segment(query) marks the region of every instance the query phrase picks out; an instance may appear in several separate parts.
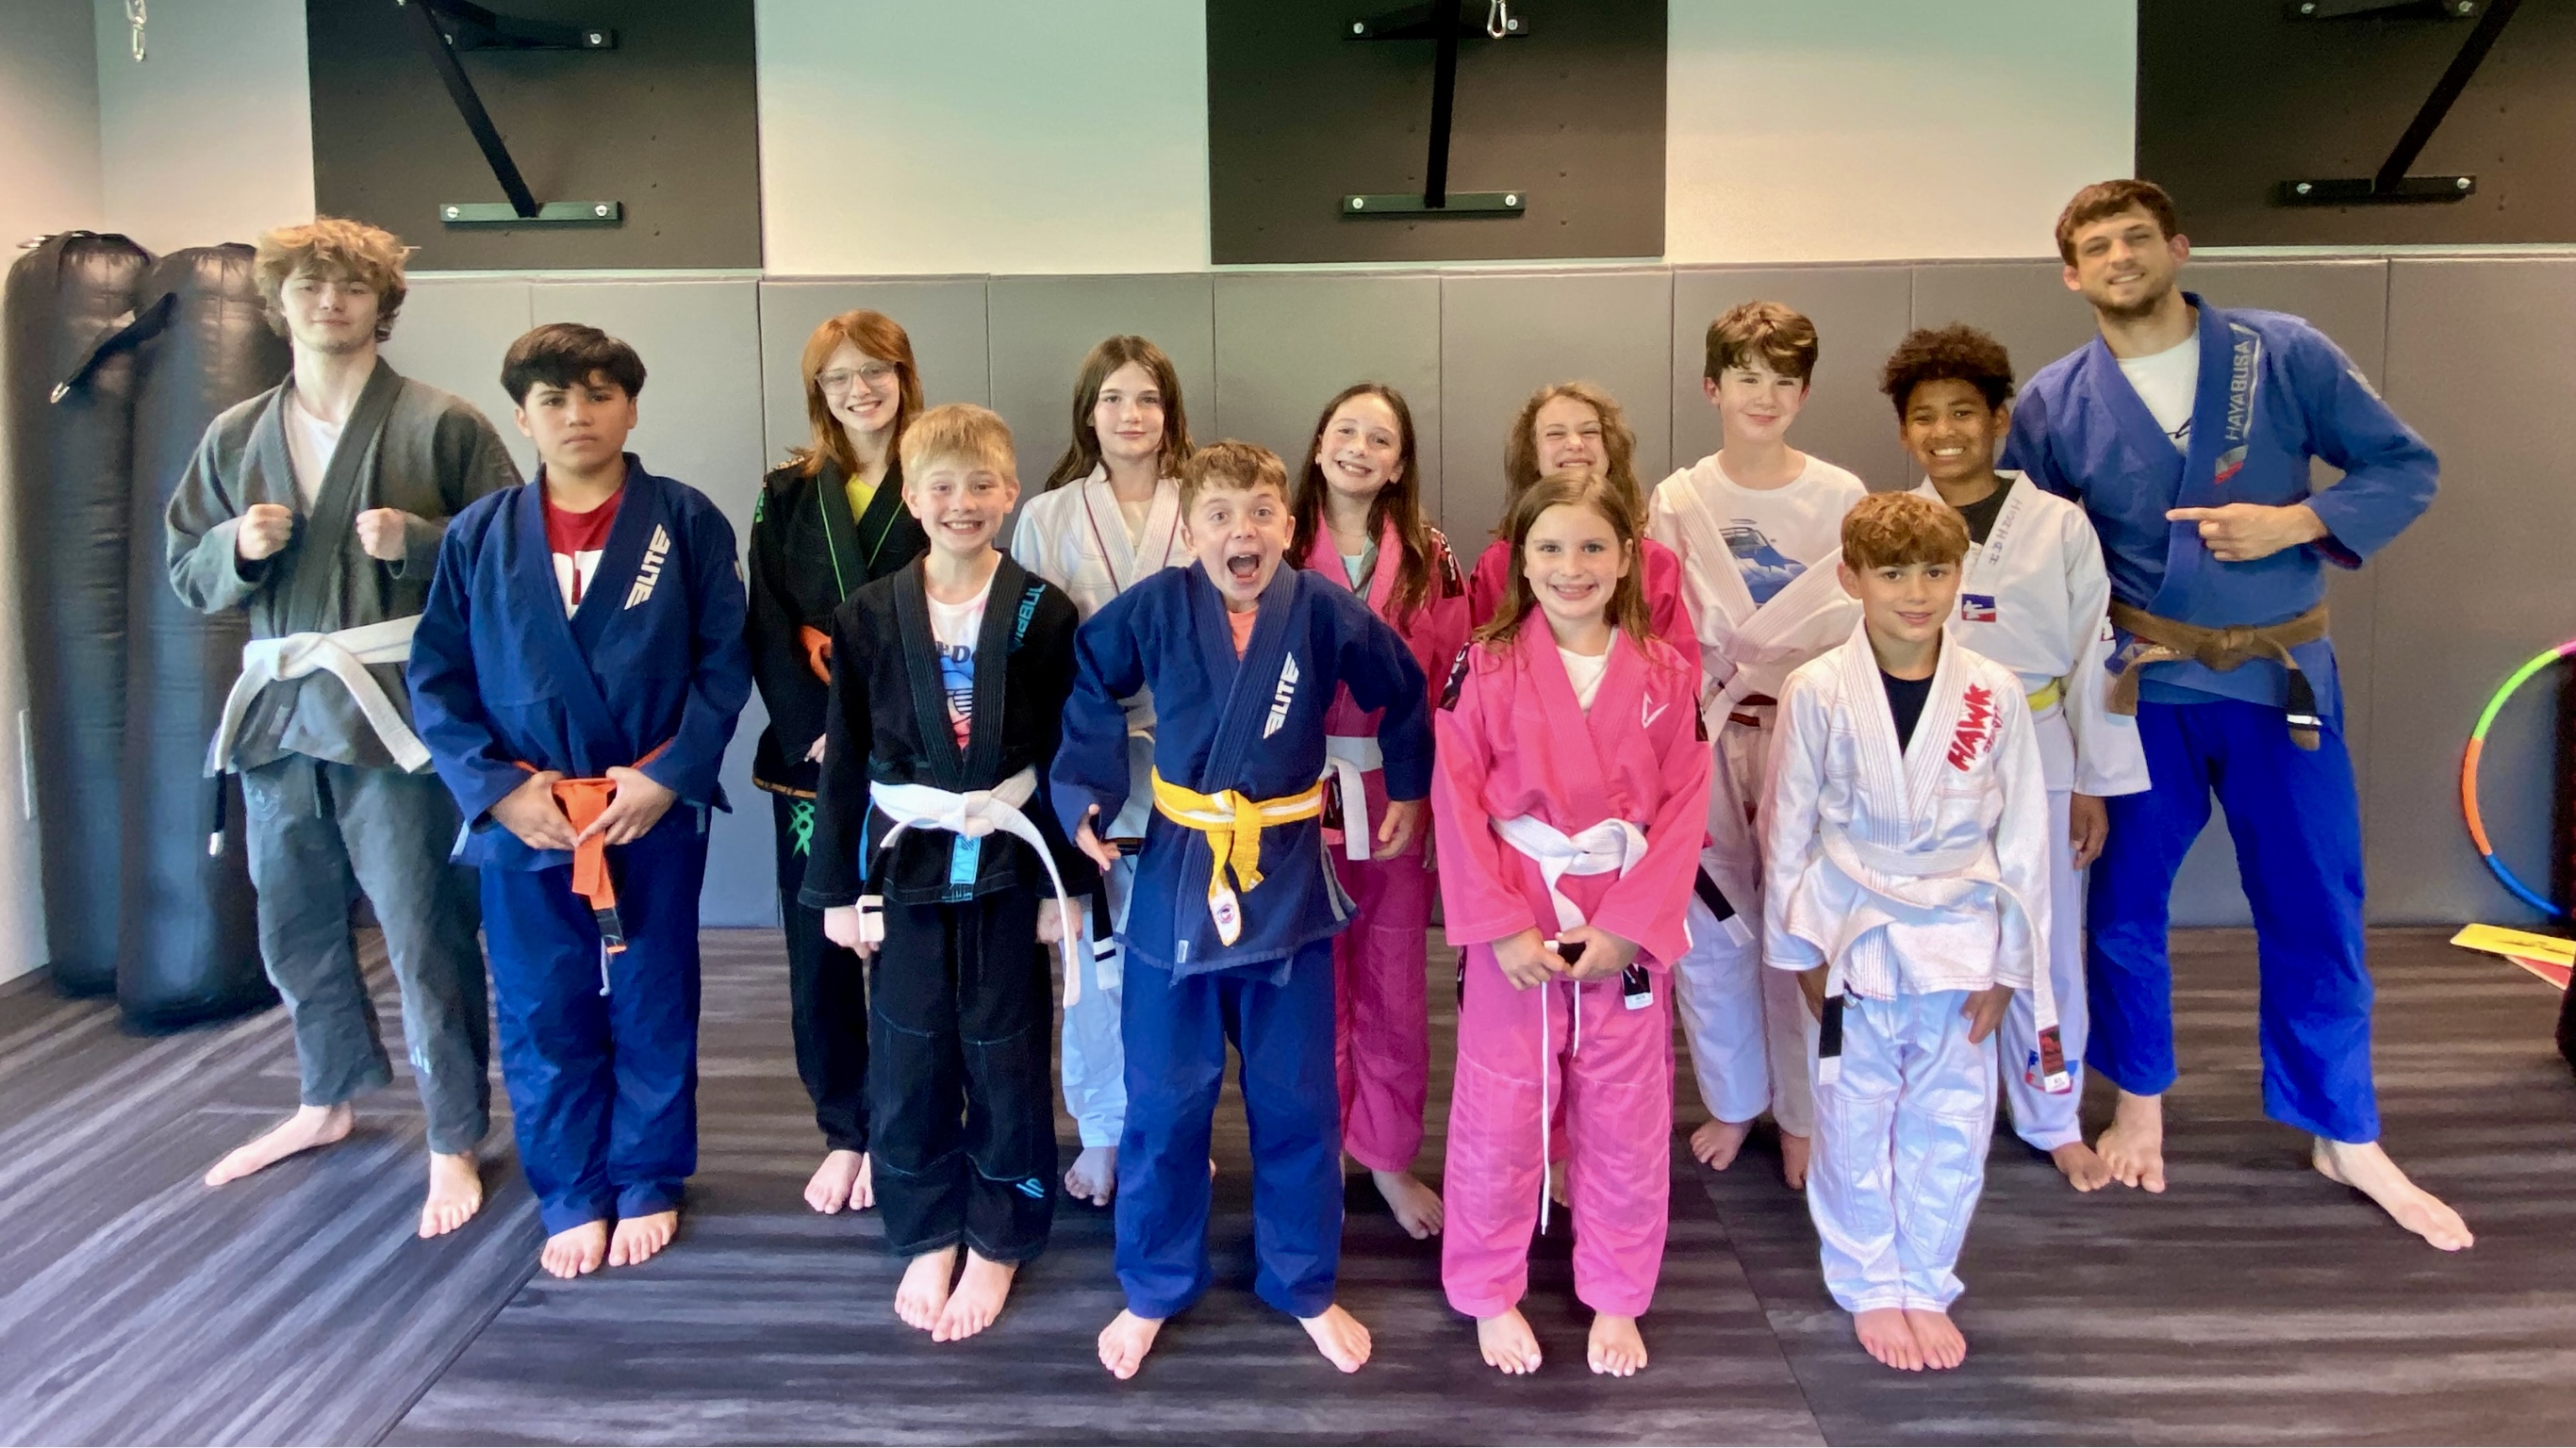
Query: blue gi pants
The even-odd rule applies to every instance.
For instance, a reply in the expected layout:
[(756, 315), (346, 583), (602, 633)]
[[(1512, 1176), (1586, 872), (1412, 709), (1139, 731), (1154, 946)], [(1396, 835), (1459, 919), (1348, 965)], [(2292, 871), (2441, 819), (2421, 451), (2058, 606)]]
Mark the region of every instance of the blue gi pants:
[(573, 893), (569, 865), (534, 871), (482, 868), (483, 914), (497, 1009), (498, 1043), (521, 1162), (550, 1235), (591, 1222), (642, 1216), (677, 1207), (696, 1162), (695, 1101), (700, 975), (698, 904), (708, 850), (703, 811), (679, 804), (642, 840), (606, 851), (628, 948), (605, 957), (589, 902)]
[(1145, 1318), (1165, 1319), (1192, 1305), (1209, 1287), (1210, 1135), (1230, 1041), (1237, 1050), (1253, 1161), (1255, 1292), (1264, 1302), (1300, 1318), (1317, 1316), (1333, 1303), (1343, 1223), (1332, 944), (1328, 938), (1298, 950), (1283, 982), (1221, 971), (1175, 980), (1171, 972), (1130, 957), (1126, 964), (1122, 1024), (1128, 1105), (1119, 1155), (1115, 1265), (1129, 1310)]
[(2208, 821), (2212, 792), (2224, 810), (2258, 935), (2260, 1041), (2266, 1114), (2278, 1121), (2339, 1142), (2368, 1143), (2380, 1135), (2369, 1051), (2373, 989), (2364, 963), (2361, 825), (2351, 764), (2338, 728), (2329, 723), (2315, 752), (2292, 744), (2280, 708), (2216, 698), (2190, 705), (2141, 701), (2136, 720), (2154, 785), (2148, 792), (2108, 798), (2110, 839), (2090, 874), (2088, 959), (2092, 1022), (2084, 1063), (2132, 1094), (2161, 1094), (2175, 1079), (2168, 925), (2171, 888), (2184, 856)]

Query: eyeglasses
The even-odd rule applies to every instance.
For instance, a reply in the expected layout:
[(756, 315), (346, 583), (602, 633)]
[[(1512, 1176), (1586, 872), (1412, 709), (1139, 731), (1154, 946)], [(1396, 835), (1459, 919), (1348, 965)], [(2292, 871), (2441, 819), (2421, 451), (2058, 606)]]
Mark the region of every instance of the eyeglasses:
[(856, 369), (837, 369), (816, 374), (815, 382), (826, 394), (846, 394), (855, 383), (863, 383), (872, 390), (882, 385), (897, 374), (898, 369), (892, 365), (879, 362), (870, 362)]

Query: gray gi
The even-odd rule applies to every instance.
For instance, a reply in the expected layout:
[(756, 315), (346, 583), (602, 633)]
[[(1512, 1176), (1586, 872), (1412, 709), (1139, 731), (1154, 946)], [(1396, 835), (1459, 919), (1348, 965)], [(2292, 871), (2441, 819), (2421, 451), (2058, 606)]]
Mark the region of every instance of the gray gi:
[[(348, 917), (359, 890), (373, 903), (400, 988), (408, 1053), (426, 1109), (432, 1151), (469, 1151), (489, 1130), (488, 1003), (474, 874), (447, 861), (461, 823), (451, 795), (431, 771), (405, 772), (341, 678), (317, 672), (269, 683), (250, 703), (228, 753), (209, 765), (241, 772), (263, 963), (292, 1014), (305, 1105), (335, 1105), (390, 1081), (390, 1064), (358, 965)], [(224, 411), (210, 426), (167, 508), (167, 563), (177, 594), (202, 611), (246, 607), (254, 640), (339, 631), (421, 613), (447, 520), (475, 499), (520, 480), (493, 426), (464, 399), (401, 377), (380, 360), (349, 417), (309, 516), (298, 493), (281, 415), (292, 380)], [(243, 563), (235, 548), (242, 513), (258, 502), (297, 510), (295, 533), (280, 553)], [(406, 556), (394, 563), (368, 557), (355, 538), (355, 515), (380, 506), (410, 513)], [(365, 666), (406, 722), (411, 710), (401, 662)]]

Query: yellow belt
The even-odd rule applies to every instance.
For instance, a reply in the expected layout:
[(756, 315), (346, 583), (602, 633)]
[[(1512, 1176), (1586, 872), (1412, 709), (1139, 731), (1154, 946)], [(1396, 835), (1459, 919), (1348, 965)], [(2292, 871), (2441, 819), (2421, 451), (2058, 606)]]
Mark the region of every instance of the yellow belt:
[(1241, 934), (1241, 912), (1235, 890), (1226, 883), (1229, 870), (1243, 892), (1255, 888), (1264, 879), (1258, 868), (1261, 835), (1264, 828), (1316, 817), (1323, 811), (1321, 781), (1296, 795), (1259, 801), (1232, 790), (1210, 796), (1167, 781), (1156, 772), (1152, 781), (1156, 810), (1175, 823), (1207, 836), (1213, 858), (1208, 901), (1222, 943), (1232, 945)]
[(2063, 680), (2051, 679), (2039, 688), (2028, 692), (2026, 697), (2029, 710), (2034, 716), (2060, 703), (2064, 695)]

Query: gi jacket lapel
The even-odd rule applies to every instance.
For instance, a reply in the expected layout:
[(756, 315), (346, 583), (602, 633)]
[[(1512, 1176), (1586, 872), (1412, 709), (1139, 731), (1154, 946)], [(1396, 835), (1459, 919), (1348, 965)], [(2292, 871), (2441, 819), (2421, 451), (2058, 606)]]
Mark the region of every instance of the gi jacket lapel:
[(961, 754), (947, 715), (945, 687), (930, 617), (926, 583), (926, 557), (907, 565), (895, 593), (897, 624), (923, 754), (937, 787), (956, 793), (995, 785), (1003, 752), (1008, 658), (1030, 579), (1021, 567), (1004, 554), (992, 575), (976, 640), (968, 746)]
[[(283, 611), (295, 630), (338, 628), (345, 615), (345, 570), (333, 565), (338, 553), (355, 549), (354, 518), (370, 504), (379, 437), (401, 385), (401, 377), (381, 358), (361, 391), (336, 446), (310, 513), (292, 542), (300, 563), (285, 572)], [(293, 385), (291, 378), (277, 393), (261, 424), (260, 459), (273, 476), (288, 480), (290, 506), (300, 500), (292, 496), (294, 473), (285, 447), (284, 414)], [(300, 566), (302, 557), (311, 557), (318, 566)], [(357, 561), (374, 562), (360, 552)]]
[[(1611, 811), (1610, 779), (1602, 764), (1605, 749), (1615, 745), (1615, 734), (1605, 725), (1619, 717), (1601, 712), (1613, 706), (1621, 675), (1621, 642), (1614, 633), (1604, 679), (1589, 716), (1577, 697), (1551, 630), (1535, 608), (1523, 620), (1516, 640), (1517, 667), (1523, 671), (1539, 702), (1542, 728), (1535, 741), (1550, 761), (1549, 773), (1562, 785), (1562, 798), (1581, 818), (1553, 822), (1562, 830), (1580, 830), (1607, 818)], [(1637, 669), (1627, 681), (1627, 696), (1638, 697), (1643, 671)]]
[(1190, 564), (1188, 589), (1193, 627), (1209, 679), (1230, 678), (1224, 706), (1212, 733), (1203, 775), (1194, 787), (1207, 793), (1236, 788), (1257, 798), (1260, 790), (1252, 779), (1252, 756), (1279, 688), (1296, 688), (1295, 657), (1287, 646), (1298, 572), (1282, 563), (1258, 601), (1258, 616), (1243, 656), (1236, 659), (1224, 594), (1197, 563)]
[(1707, 493), (1726, 482), (1713, 455), (1694, 465), (1688, 477), (1689, 486), (1680, 490), (1683, 503), (1681, 514), (1692, 534), (1689, 541), (1694, 557), (1708, 560), (1699, 570), (1732, 628), (1741, 629), (1756, 610), (1756, 604), (1743, 578), (1722, 522), (1706, 501)]
[(1304, 568), (1364, 597), (1373, 614), (1392, 624), (1391, 606), (1401, 567), (1401, 543), (1391, 519), (1380, 527), (1374, 563), (1361, 588), (1353, 588), (1338, 548), (1328, 529), (1319, 527), (1303, 562)]
[[(649, 534), (662, 529), (658, 487), (630, 458), (625, 490), (600, 563), (577, 613), (567, 619), (547, 534), (543, 470), (518, 492), (514, 522), (520, 563), (508, 585), (513, 604), (525, 618), (528, 643), (550, 665), (546, 674), (562, 683), (561, 703), (572, 719), (577, 741), (625, 741), (589, 660), (589, 652), (605, 629), (607, 619), (624, 606)], [(593, 774), (611, 765), (630, 765), (632, 758), (603, 761), (575, 760), (575, 766)], [(658, 740), (635, 745), (639, 753)]]
[[(2232, 322), (2194, 293), (2183, 294), (2197, 310), (2200, 357), (2190, 443), (2173, 497), (2176, 507), (2214, 507), (2229, 501), (2227, 486), (2247, 457), (2263, 360), (2260, 335)], [(2150, 612), (2173, 618), (2186, 618), (2199, 570), (2210, 559), (2195, 522), (2178, 520), (2169, 526), (2166, 568)]]
[[(1967, 701), (1960, 690), (1956, 647), (1944, 629), (1929, 693), (1910, 740), (1901, 750), (1881, 671), (1863, 625), (1855, 628), (1838, 670), (1840, 687), (1854, 716), (1859, 771), (1866, 805), (1859, 813), (1861, 832), (1888, 846), (1904, 848), (1930, 835), (1936, 824), (1935, 796), (1948, 760), (1948, 743), (1957, 731)], [(1997, 701), (1988, 698), (1981, 705), (1990, 720)], [(1885, 805), (1902, 802), (1902, 811), (1888, 811)]]
[(844, 598), (860, 584), (884, 575), (889, 569), (888, 550), (897, 533), (907, 533), (911, 518), (903, 498), (903, 483), (898, 460), (889, 457), (887, 467), (864, 512), (853, 518), (849, 506), (846, 477), (829, 491), (830, 495), (824, 502), (827, 530), (837, 527), (850, 539), (860, 565), (844, 592)]

